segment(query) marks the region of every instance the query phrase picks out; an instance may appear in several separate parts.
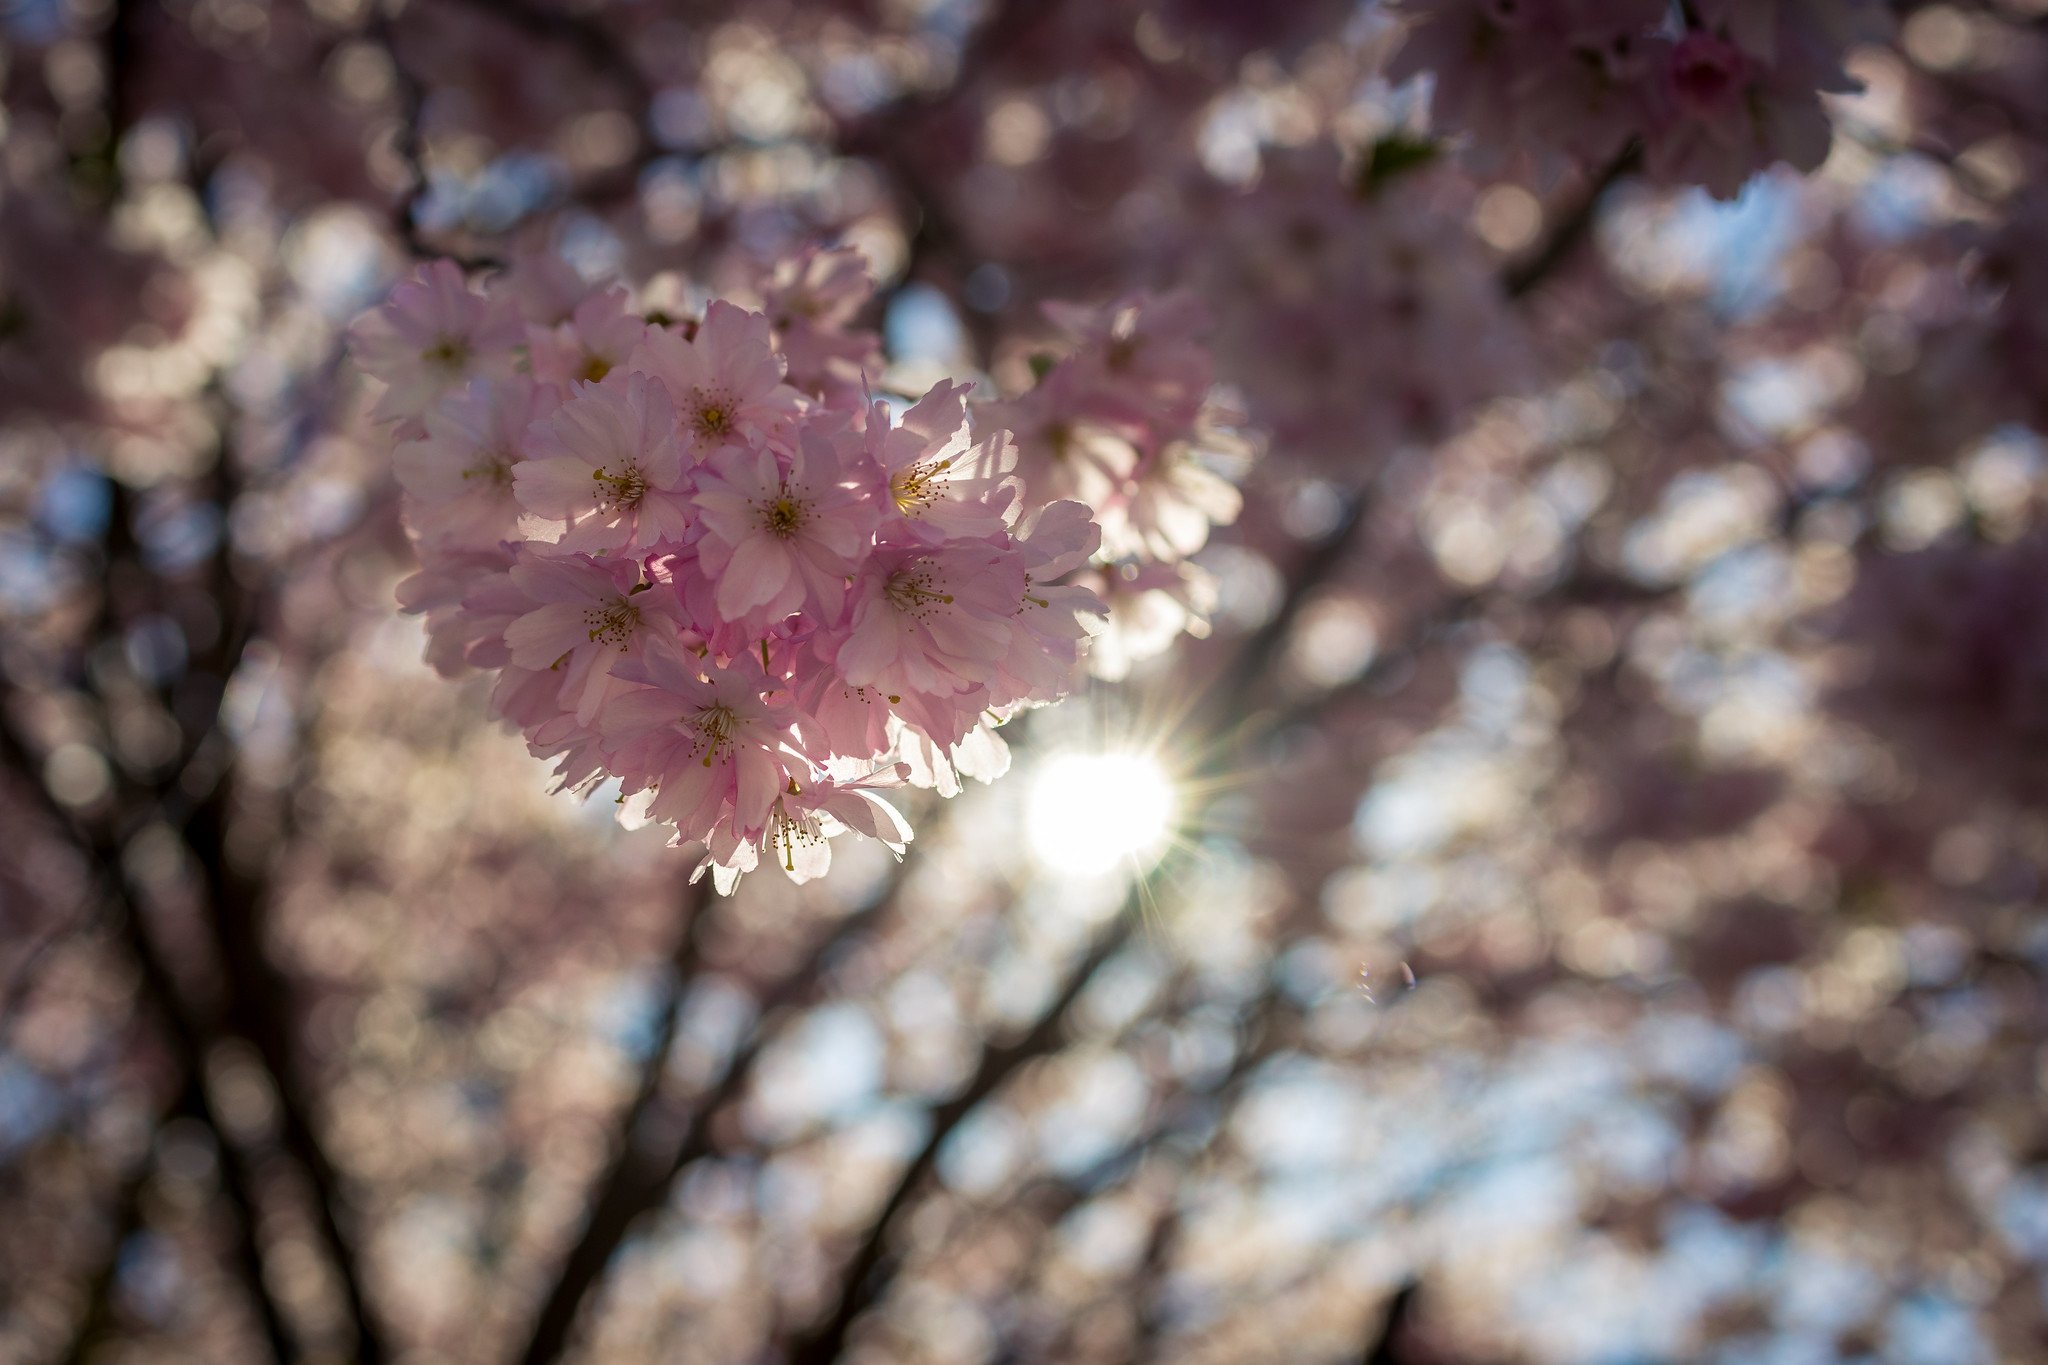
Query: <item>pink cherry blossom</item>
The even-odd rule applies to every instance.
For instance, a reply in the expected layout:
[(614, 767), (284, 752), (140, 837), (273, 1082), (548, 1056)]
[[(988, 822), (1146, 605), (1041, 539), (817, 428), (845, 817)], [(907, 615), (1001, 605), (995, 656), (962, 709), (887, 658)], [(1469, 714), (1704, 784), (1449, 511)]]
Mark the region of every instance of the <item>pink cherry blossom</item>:
[(528, 551), (511, 566), (510, 577), (535, 605), (504, 628), (513, 667), (559, 674), (562, 707), (587, 726), (616, 688), (611, 680), (616, 666), (644, 651), (651, 640), (671, 638), (675, 635), (673, 597), (653, 591), (643, 580), (641, 566), (634, 560)]
[(881, 372), (880, 339), (874, 333), (852, 328), (851, 323), (873, 294), (873, 280), (860, 253), (852, 248), (822, 250), (812, 247), (778, 265), (763, 290), (763, 306), (787, 365), (787, 381), (797, 389), (825, 400), (830, 407), (858, 399), (869, 376)]
[(629, 792), (652, 791), (647, 813), (682, 830), (707, 833), (720, 829), (732, 838), (758, 841), (776, 797), (805, 765), (788, 746), (788, 730), (795, 717), (787, 698), (750, 656), (742, 655), (722, 665), (665, 650), (654, 650), (620, 670), (621, 681), (640, 684), (612, 696), (597, 724), (611, 765)]
[(1034, 401), (1067, 403), (1072, 421), (1115, 428), (1116, 472), (1098, 480), (1095, 504), (1025, 505), (1010, 433), (968, 406), (969, 385), (942, 380), (900, 413), (843, 367), (808, 393), (785, 385), (783, 342), (814, 323), (813, 344), (848, 359), (862, 349), (830, 341), (870, 290), (852, 252), (809, 254), (776, 275), (777, 324), (720, 299), (694, 328), (649, 324), (624, 287), (596, 288), (534, 256), (475, 295), (429, 300), (463, 322), (478, 308), (526, 319), (530, 370), (434, 393), (396, 435), (408, 524), (423, 566), (401, 586), (401, 604), (426, 617), (430, 659), (440, 671), (494, 670), (491, 705), (553, 769), (556, 789), (587, 794), (611, 778), (620, 784), (622, 821), (665, 823), (679, 843), (699, 843), (722, 888), (767, 856), (799, 880), (826, 867), (826, 839), (851, 830), (901, 851), (909, 830), (878, 791), (905, 782), (955, 794), (964, 776), (993, 780), (1009, 766), (995, 723), (1026, 707), (1057, 702), (1081, 679), (1089, 631), (1106, 609), (1083, 579), (1103, 540), (1096, 518), (1144, 517), (1133, 548), (1196, 545), (1224, 500), (1182, 468), (1208, 379), (1187, 306), (1128, 299), (1102, 316), (1079, 308), (1064, 315), (1080, 349)]
[(516, 537), (522, 507), (514, 492), (514, 468), (526, 457), (528, 428), (554, 411), (560, 400), (557, 390), (520, 381), (477, 379), (459, 394), (429, 408), (423, 416), (424, 435), (398, 445), (393, 459), (399, 482), (411, 499), (410, 518), (425, 539), (441, 545), (483, 547)]
[(713, 303), (690, 338), (666, 327), (651, 330), (629, 360), (630, 368), (657, 378), (670, 395), (684, 441), (695, 458), (701, 459), (720, 449), (759, 440), (785, 422), (796, 409), (798, 395), (782, 383), (785, 364), (775, 352), (768, 319), (722, 300)]
[(682, 538), (691, 524), (684, 444), (677, 434), (677, 414), (665, 390), (642, 373), (622, 373), (585, 387), (532, 432), (529, 459), (514, 471), (514, 491), (522, 505), (539, 516), (567, 523), (560, 542), (565, 549), (613, 553)]
[(698, 547), (700, 568), (718, 581), (713, 601), (720, 616), (731, 623), (752, 617), (771, 622), (807, 606), (822, 620), (838, 616), (848, 581), (858, 569), (878, 516), (872, 502), (844, 483), (833, 445), (822, 433), (807, 429), (787, 458), (767, 448), (729, 447), (711, 458), (697, 478), (695, 501), (704, 531)]
[(881, 500), (892, 536), (937, 544), (949, 539), (989, 537), (1002, 534), (1015, 519), (1018, 484), (1013, 475), (1017, 452), (1006, 431), (990, 431), (975, 440), (965, 407), (969, 385), (942, 382), (931, 389), (893, 425), (879, 404), (865, 428), (865, 453), (887, 487)]
[(578, 384), (598, 382), (625, 363), (649, 332), (647, 322), (631, 308), (629, 294), (622, 286), (614, 286), (576, 302), (568, 318), (549, 326), (529, 325), (528, 343), (531, 368), (536, 379), (568, 391)]
[(461, 269), (451, 261), (437, 260), (424, 265), (415, 275), (396, 287), (386, 305), (360, 319), (350, 334), (351, 351), (363, 370), (386, 385), (373, 413), (381, 422), (415, 422), (436, 398), (465, 386), (472, 378), (509, 375), (514, 349), (523, 339), (517, 312), (468, 288)]
[(424, 616), (428, 639), (427, 659), (444, 677), (458, 677), (474, 668), (501, 667), (510, 661), (502, 634), (511, 621), (531, 608), (531, 603), (511, 580), (510, 570), (517, 557), (517, 545), (503, 542), (483, 548), (443, 548), (432, 554), (420, 569), (399, 583), (395, 595), (405, 611)]
[(1024, 596), (1026, 577), (1020, 555), (987, 542), (969, 542), (929, 551), (920, 546), (879, 548), (852, 589), (852, 616), (834, 657), (848, 684), (879, 688), (888, 693), (923, 693), (942, 697), (967, 692), (991, 680), (998, 662), (1009, 652), (1015, 628), (1013, 619)]
[(862, 778), (839, 780), (821, 777), (802, 785), (793, 780), (776, 798), (767, 817), (766, 831), (758, 842), (720, 835), (710, 840), (705, 863), (722, 885), (729, 887), (742, 871), (752, 870), (765, 853), (797, 884), (825, 875), (831, 866), (830, 839), (841, 832), (856, 832), (883, 844), (899, 859), (912, 836), (910, 825), (878, 791), (900, 785), (907, 779), (908, 765), (898, 764)]
[(1025, 702), (1051, 702), (1062, 698), (1075, 677), (1091, 627), (1107, 610), (1089, 587), (1060, 582), (1085, 565), (1101, 544), (1102, 533), (1086, 506), (1073, 502), (1057, 502), (1044, 509), (1018, 545), (1024, 579), (1008, 649), (999, 667), (994, 703), (1001, 708)]

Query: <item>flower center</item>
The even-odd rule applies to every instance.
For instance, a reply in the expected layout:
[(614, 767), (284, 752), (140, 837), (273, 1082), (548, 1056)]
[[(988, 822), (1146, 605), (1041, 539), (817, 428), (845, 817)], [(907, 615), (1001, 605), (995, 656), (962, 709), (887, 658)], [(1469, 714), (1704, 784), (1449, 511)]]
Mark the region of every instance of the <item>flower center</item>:
[(460, 477), (465, 481), (475, 480), (499, 488), (509, 488), (513, 482), (512, 466), (515, 461), (501, 452), (485, 452), (477, 464), (463, 470)]
[(623, 653), (640, 621), (638, 608), (620, 599), (601, 609), (588, 609), (584, 614), (588, 638), (593, 644), (616, 645)]
[(580, 378), (592, 382), (601, 381), (613, 368), (612, 362), (604, 356), (591, 354), (585, 360), (579, 372)]
[(773, 815), (771, 841), (778, 852), (785, 871), (793, 873), (795, 869), (795, 853), (799, 847), (810, 847), (825, 842), (822, 830), (815, 816), (808, 814), (795, 818), (779, 808)]
[(896, 507), (904, 516), (916, 516), (929, 509), (939, 499), (939, 482), (955, 460), (950, 458), (917, 464), (892, 476), (890, 488)]
[(805, 506), (785, 493), (762, 507), (763, 527), (779, 538), (788, 539), (801, 528), (805, 520)]
[(952, 604), (953, 596), (938, 589), (935, 578), (927, 565), (921, 563), (900, 571), (889, 579), (884, 590), (886, 596), (899, 610), (918, 618), (930, 616), (939, 605)]
[(731, 706), (722, 702), (716, 702), (700, 709), (693, 718), (685, 718), (682, 723), (697, 736), (697, 749), (702, 753), (701, 764), (707, 768), (716, 760), (722, 760), (730, 754), (734, 746), (734, 736), (739, 723), (739, 716)]
[(600, 511), (610, 511), (634, 507), (643, 499), (647, 490), (645, 473), (637, 467), (629, 465), (616, 474), (607, 467), (601, 467), (593, 471), (592, 478), (597, 487), (597, 503)]
[(706, 438), (722, 438), (732, 430), (735, 416), (734, 407), (731, 401), (723, 395), (706, 393), (700, 390), (694, 394), (694, 411), (692, 424), (697, 433)]
[(459, 371), (466, 364), (471, 351), (465, 339), (458, 337), (443, 337), (422, 353), (422, 359), (433, 367), (449, 371)]

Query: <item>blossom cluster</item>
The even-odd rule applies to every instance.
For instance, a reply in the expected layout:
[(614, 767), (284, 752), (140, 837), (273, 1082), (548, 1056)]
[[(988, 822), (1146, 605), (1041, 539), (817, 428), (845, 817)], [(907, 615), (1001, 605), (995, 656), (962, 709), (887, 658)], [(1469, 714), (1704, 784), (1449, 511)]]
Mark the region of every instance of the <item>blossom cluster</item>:
[(1646, 171), (1666, 183), (1702, 185), (1718, 197), (1732, 197), (1755, 171), (1780, 161), (1810, 172), (1826, 158), (1832, 133), (1819, 96), (1858, 88), (1842, 67), (1846, 48), (1877, 20), (1876, 7), (1843, 0), (1788, 4), (1773, 0), (1706, 0), (1680, 7), (1652, 0), (1406, 0), (1413, 25), (1387, 74), (1395, 81), (1433, 74), (1432, 115), (1440, 127), (1468, 131), (1482, 147), (1565, 155), (1587, 165), (1603, 165), (1633, 141), (1641, 144)]
[(399, 587), (402, 604), (427, 619), (430, 661), (450, 675), (475, 667), (497, 674), (490, 701), (573, 791), (619, 782), (622, 820), (672, 825), (677, 843), (699, 842), (722, 890), (768, 855), (798, 881), (826, 870), (831, 836), (852, 829), (901, 852), (911, 830), (879, 791), (907, 781), (953, 795), (962, 775), (993, 779), (1009, 761), (994, 727), (1021, 708), (1057, 701), (1073, 686), (1101, 599), (1072, 579), (1100, 548), (1102, 532), (1081, 502), (1026, 498), (1009, 434), (969, 423), (966, 383), (941, 382), (899, 412), (867, 392), (878, 343), (850, 323), (873, 288), (857, 254), (810, 251), (762, 283), (763, 312), (718, 299), (695, 319), (637, 307), (626, 287), (593, 288), (547, 257), (474, 287), (446, 260), (427, 265), (354, 329), (357, 362), (386, 386), (374, 415), (391, 425), (407, 521), (422, 567)]
[(1245, 393), (1251, 418), (1270, 438), (1273, 450), (1304, 470), (1348, 483), (1379, 467), (1397, 450), (1440, 441), (1454, 432), (1482, 402), (1525, 385), (1535, 369), (1531, 339), (1499, 285), (1497, 266), (1471, 232), (1469, 208), (1442, 163), (1426, 162), (1401, 171), (1401, 192), (1389, 191), (1390, 174), (1371, 157), (1350, 167), (1333, 140), (1267, 153), (1258, 182), (1215, 203), (1209, 237), (1192, 264), (1204, 297), (1216, 300), (1222, 319), (1214, 350), (1223, 375)]
[(1121, 678), (1138, 661), (1159, 655), (1183, 634), (1203, 635), (1216, 597), (1213, 578), (1190, 559), (1205, 547), (1213, 527), (1233, 523), (1242, 507), (1240, 491), (1217, 467), (1244, 462), (1252, 444), (1235, 429), (1237, 415), (1212, 396), (1214, 371), (1205, 335), (1213, 326), (1207, 309), (1193, 294), (1135, 291), (1102, 306), (1047, 304), (1046, 313), (1060, 333), (1054, 349), (1033, 353), (1034, 386), (1012, 398), (976, 405), (982, 425), (1014, 431), (1027, 501), (1070, 498), (1094, 508), (1103, 532), (1103, 561), (1086, 580), (1109, 605), (1108, 621), (1092, 647), (1088, 664), (1098, 677)]

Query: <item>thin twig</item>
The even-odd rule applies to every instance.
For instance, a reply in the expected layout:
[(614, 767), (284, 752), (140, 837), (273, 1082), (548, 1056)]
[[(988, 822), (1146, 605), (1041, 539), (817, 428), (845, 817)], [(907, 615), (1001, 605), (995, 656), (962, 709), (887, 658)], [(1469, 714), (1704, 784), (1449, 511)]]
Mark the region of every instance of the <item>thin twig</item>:
[(1582, 194), (1542, 244), (1527, 258), (1510, 266), (1503, 274), (1503, 288), (1511, 299), (1521, 299), (1532, 292), (1575, 254), (1590, 234), (1604, 196), (1613, 185), (1641, 167), (1643, 154), (1640, 143), (1632, 141), (1591, 179)]

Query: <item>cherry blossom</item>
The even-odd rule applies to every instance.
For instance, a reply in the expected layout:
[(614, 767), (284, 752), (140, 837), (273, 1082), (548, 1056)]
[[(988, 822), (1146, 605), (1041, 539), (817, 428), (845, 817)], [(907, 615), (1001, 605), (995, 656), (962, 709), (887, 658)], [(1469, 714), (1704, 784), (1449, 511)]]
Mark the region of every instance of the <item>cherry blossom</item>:
[(623, 373), (582, 389), (533, 433), (530, 458), (514, 471), (514, 492), (529, 511), (567, 524), (560, 544), (569, 549), (617, 552), (682, 537), (691, 525), (684, 445), (677, 433), (677, 411), (666, 389), (643, 374)]
[(703, 528), (698, 561), (702, 570), (716, 579), (715, 608), (726, 622), (757, 615), (771, 622), (808, 606), (818, 619), (835, 619), (845, 598), (846, 584), (858, 568), (876, 520), (874, 504), (844, 482), (831, 441), (808, 429), (785, 459), (768, 448), (729, 447), (710, 459), (697, 478), (695, 500)]
[(560, 405), (558, 390), (509, 380), (476, 379), (462, 393), (425, 411), (422, 437), (399, 445), (394, 455), (398, 481), (414, 501), (420, 523), (435, 540), (447, 545), (484, 546), (515, 538), (522, 507), (514, 491), (515, 469), (526, 457), (528, 428)]
[(469, 289), (461, 271), (452, 261), (431, 261), (414, 277), (396, 286), (387, 305), (364, 317), (351, 334), (351, 349), (363, 370), (386, 384), (374, 414), (381, 420), (405, 423), (416, 420), (435, 399), (466, 384), (471, 378), (509, 373), (514, 348), (523, 341), (519, 314)]
[[(587, 286), (536, 256), (474, 291), (448, 263), (435, 263), (364, 325), (371, 366), (395, 361), (386, 337), (482, 336), (483, 319), (526, 319), (525, 366), (502, 375), (407, 388), (396, 456), (421, 570), (401, 585), (400, 604), (426, 618), (430, 658), (443, 673), (495, 670), (491, 704), (552, 767), (557, 789), (585, 794), (615, 780), (622, 821), (670, 825), (676, 842), (699, 845), (722, 890), (766, 857), (798, 880), (826, 869), (826, 839), (851, 830), (901, 853), (910, 831), (880, 792), (906, 783), (956, 794), (963, 774), (993, 780), (1008, 766), (991, 721), (1061, 699), (1077, 683), (1101, 600), (1079, 580), (1103, 542), (1096, 516), (1120, 515), (1118, 490), (1104, 487), (1100, 505), (1022, 506), (1011, 435), (970, 418), (966, 383), (940, 382), (907, 407), (868, 395), (864, 342), (842, 328), (870, 289), (852, 252), (812, 252), (777, 270), (765, 294), (778, 319), (715, 299), (699, 321), (649, 322), (623, 285)], [(1133, 347), (1130, 393), (1094, 376), (1095, 403), (1142, 440), (1149, 415), (1199, 408), (1204, 362), (1112, 332), (1091, 339), (1080, 320), (1087, 355)], [(809, 348), (804, 389), (784, 383), (789, 338)], [(1162, 477), (1155, 500), (1186, 480)], [(463, 341), (464, 366), (482, 351)]]

